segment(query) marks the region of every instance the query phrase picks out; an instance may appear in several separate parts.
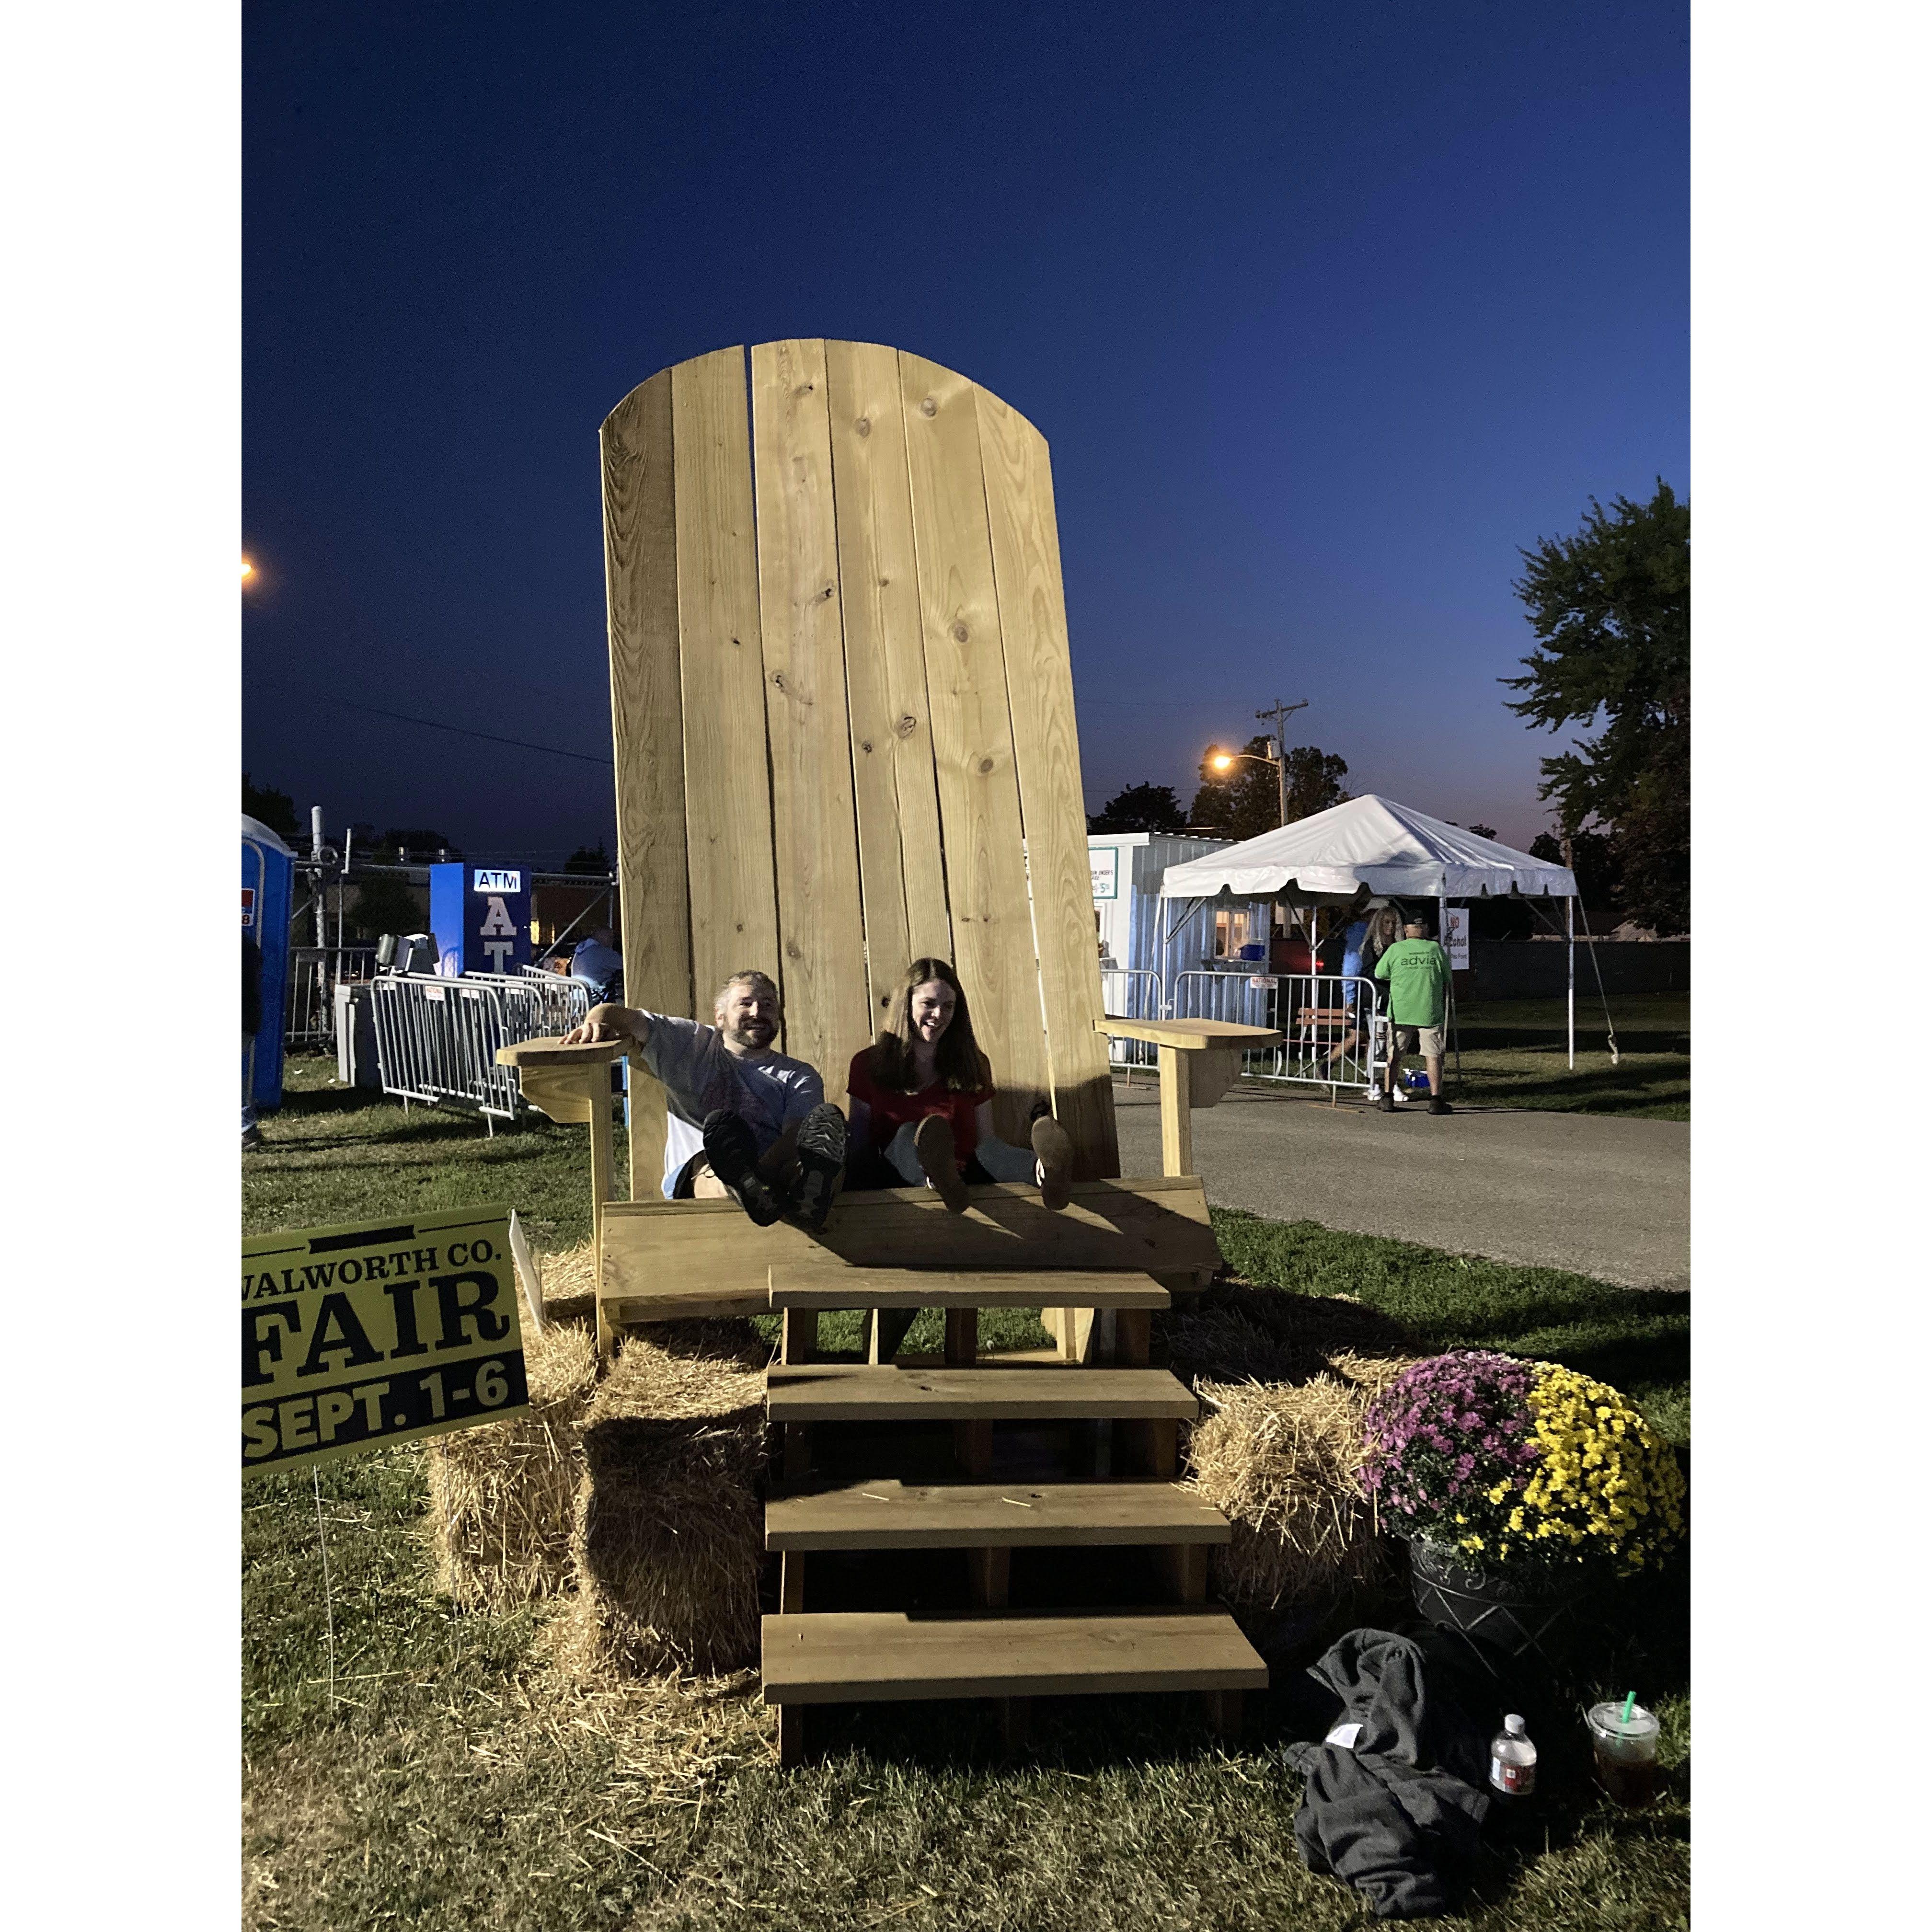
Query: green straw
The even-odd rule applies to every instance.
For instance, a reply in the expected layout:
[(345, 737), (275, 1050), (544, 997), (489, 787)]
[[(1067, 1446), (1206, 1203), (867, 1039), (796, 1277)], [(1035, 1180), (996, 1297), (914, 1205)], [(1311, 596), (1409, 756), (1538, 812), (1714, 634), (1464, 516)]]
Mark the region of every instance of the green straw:
[(1635, 1694), (1634, 1690), (1627, 1694), (1620, 1720), (1620, 1729), (1627, 1730), (1630, 1725), (1632, 1712), (1634, 1704)]

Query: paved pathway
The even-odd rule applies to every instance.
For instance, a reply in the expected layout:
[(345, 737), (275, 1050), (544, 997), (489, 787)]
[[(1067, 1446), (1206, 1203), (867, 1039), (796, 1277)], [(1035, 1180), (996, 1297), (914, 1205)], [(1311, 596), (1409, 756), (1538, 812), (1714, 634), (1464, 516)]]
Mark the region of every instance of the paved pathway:
[[(1273, 1093), (1239, 1089), (1192, 1118), (1195, 1156), (1210, 1202), (1282, 1220), (1308, 1219), (1334, 1228), (1387, 1236), (1514, 1263), (1558, 1267), (1629, 1287), (1688, 1288), (1689, 1281), (1689, 1128), (1688, 1124), (1549, 1111), (1461, 1108), (1447, 1118), (1430, 1118), (1424, 1101), (1392, 1114)], [(1114, 1083), (1124, 1171), (1160, 1172), (1158, 1108), (1154, 1079), (1136, 1074), (1131, 1093)]]

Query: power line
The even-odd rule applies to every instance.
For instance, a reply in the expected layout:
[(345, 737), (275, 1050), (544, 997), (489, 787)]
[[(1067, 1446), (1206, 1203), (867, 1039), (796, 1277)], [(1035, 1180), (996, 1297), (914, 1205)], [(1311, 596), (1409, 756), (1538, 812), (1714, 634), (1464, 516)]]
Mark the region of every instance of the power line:
[(390, 719), (518, 748), (528, 749), (612, 768), (615, 760), (526, 741), (373, 706), (320, 692), (296, 692), (272, 680), (256, 680), (290, 696), (301, 695), (304, 700), (317, 699), (346, 708)]

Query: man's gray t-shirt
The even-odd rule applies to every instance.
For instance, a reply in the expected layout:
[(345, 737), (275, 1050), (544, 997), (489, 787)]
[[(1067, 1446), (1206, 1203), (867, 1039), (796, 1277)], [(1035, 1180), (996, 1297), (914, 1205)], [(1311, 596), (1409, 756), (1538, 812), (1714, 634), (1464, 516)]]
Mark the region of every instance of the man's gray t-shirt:
[(667, 1089), (668, 1120), (662, 1192), (670, 1198), (676, 1178), (692, 1156), (701, 1150), (700, 1124), (708, 1114), (721, 1108), (738, 1114), (751, 1127), (760, 1154), (769, 1149), (788, 1126), (824, 1101), (822, 1076), (808, 1064), (773, 1052), (740, 1058), (728, 1052), (718, 1028), (682, 1018), (647, 1014), (650, 1029), (638, 1055)]

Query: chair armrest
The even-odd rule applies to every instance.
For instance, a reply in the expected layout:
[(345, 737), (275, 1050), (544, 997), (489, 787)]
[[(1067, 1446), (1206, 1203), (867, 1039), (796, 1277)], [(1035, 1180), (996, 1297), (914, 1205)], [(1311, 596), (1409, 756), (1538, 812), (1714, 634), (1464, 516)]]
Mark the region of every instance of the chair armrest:
[(1112, 1038), (1131, 1039), (1185, 1052), (1262, 1050), (1283, 1043), (1284, 1036), (1279, 1030), (1202, 1019), (1143, 1021), (1104, 1017), (1094, 1022), (1095, 1030)]
[(498, 1047), (495, 1058), (498, 1064), (519, 1068), (563, 1069), (611, 1063), (622, 1057), (634, 1042), (626, 1040), (566, 1046), (558, 1036), (538, 1038)]

